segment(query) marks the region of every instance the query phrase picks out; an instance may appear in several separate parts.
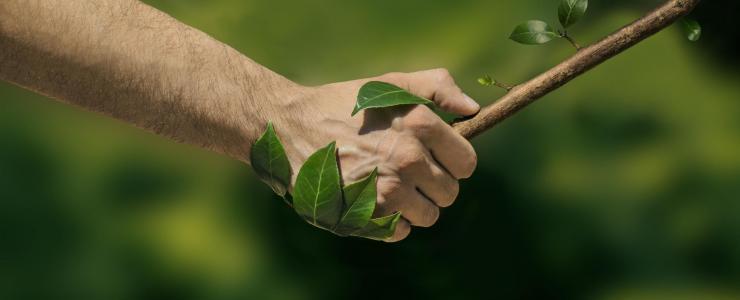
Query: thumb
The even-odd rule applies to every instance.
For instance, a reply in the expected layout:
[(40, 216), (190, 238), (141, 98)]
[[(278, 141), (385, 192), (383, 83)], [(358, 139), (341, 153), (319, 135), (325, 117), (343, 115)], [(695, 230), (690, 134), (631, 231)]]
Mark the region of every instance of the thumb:
[(402, 74), (401, 78), (393, 78), (403, 82), (410, 92), (419, 96), (427, 98), (431, 100), (444, 111), (461, 116), (468, 116), (476, 114), (480, 109), (480, 105), (470, 97), (464, 94), (447, 69), (435, 69), (431, 70), (421, 71), (412, 73)]
[(470, 97), (462, 92), (458, 86), (453, 88), (443, 89), (437, 91), (434, 95), (432, 101), (445, 111), (462, 116), (469, 116), (478, 113), (480, 109), (480, 105)]

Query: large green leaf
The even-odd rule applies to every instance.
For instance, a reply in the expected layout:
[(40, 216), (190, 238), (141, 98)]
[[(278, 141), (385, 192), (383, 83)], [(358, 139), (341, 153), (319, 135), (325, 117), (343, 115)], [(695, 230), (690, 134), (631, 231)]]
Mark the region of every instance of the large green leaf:
[(517, 26), (511, 34), (509, 38), (519, 43), (531, 45), (543, 44), (548, 42), (555, 38), (560, 37), (549, 24), (538, 20), (531, 20)]
[(273, 189), (274, 192), (285, 199), (291, 179), (291, 167), (284, 148), (275, 131), (272, 123), (268, 123), (266, 131), (263, 134), (251, 147), (250, 160), (253, 168), (260, 179)]
[(385, 240), (393, 236), (394, 231), (395, 233), (396, 226), (401, 216), (401, 212), (397, 212), (393, 214), (388, 216), (372, 219), (370, 220), (366, 226), (352, 234), (354, 236), (366, 238), (376, 240)]
[(562, 0), (559, 6), (558, 11), (559, 20), (561, 24), (564, 28), (567, 28), (578, 22), (585, 13), (587, 9), (588, 5), (588, 0)]
[(376, 205), (377, 193), (376, 185), (377, 173), (376, 168), (368, 177), (355, 183), (348, 185), (343, 188), (344, 204), (344, 208), (339, 222), (334, 231), (340, 235), (348, 235), (366, 226), (371, 218)]
[(353, 116), (363, 109), (372, 108), (390, 107), (391, 106), (415, 104), (432, 104), (430, 100), (414, 95), (399, 87), (389, 83), (376, 81), (371, 81), (362, 86), (359, 91), (355, 108), (352, 113)]
[(686, 36), (690, 41), (695, 42), (699, 40), (701, 36), (702, 32), (701, 25), (695, 20), (687, 17), (681, 18), (681, 24), (683, 29)]
[(333, 142), (325, 147), (320, 149), (310, 156), (305, 162), (298, 173), (295, 186), (293, 190), (293, 206), (296, 212), (308, 222), (315, 226), (328, 230), (332, 230), (338, 222), (342, 208), (342, 198), (340, 186), (340, 179), (336, 156), (336, 144)]

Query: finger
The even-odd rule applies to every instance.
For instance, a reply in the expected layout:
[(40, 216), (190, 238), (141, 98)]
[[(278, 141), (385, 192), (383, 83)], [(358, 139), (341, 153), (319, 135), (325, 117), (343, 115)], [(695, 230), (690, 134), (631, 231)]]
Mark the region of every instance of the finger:
[(426, 107), (419, 106), (412, 109), (404, 119), (404, 125), (408, 127), (420, 140), (426, 148), (428, 148), (435, 160), (456, 179), (466, 178), (470, 177), (475, 169), (477, 162), (477, 157), (474, 148), (465, 138), (460, 135), (450, 126), (445, 123)]
[[(373, 214), (373, 218), (376, 218), (390, 215), (398, 211), (397, 207), (397, 196), (401, 194), (402, 186), (399, 178), (390, 176), (382, 176), (378, 178), (377, 185), (378, 196), (376, 209)], [(402, 216), (398, 221), (393, 235), (384, 241), (388, 242), (396, 242), (405, 238), (409, 235), (411, 228), (409, 221)]]
[(402, 203), (399, 210), (405, 218), (409, 221), (411, 225), (421, 227), (430, 227), (436, 223), (439, 217), (440, 213), (439, 207), (416, 189), (412, 189), (407, 193), (407, 197), (400, 199)]
[(391, 242), (396, 242), (400, 241), (404, 239), (410, 234), (411, 228), (410, 224), (406, 219), (402, 217), (397, 223), (396, 229), (393, 235), (393, 236), (386, 240), (386, 242), (393, 243)]
[(433, 96), (429, 99), (435, 102), (435, 104), (443, 110), (451, 113), (463, 116), (470, 116), (479, 112), (480, 106), (477, 102), (465, 94), (455, 82), (453, 78), (446, 69), (440, 69), (434, 72), (439, 73), (439, 84), (437, 89)]
[(439, 207), (413, 187), (405, 187), (402, 191), (396, 194), (392, 198), (385, 201), (386, 205), (376, 208), (377, 213), (381, 216), (389, 215), (395, 212), (400, 211), (403, 217), (409, 221), (412, 226), (429, 227), (436, 223), (440, 212)]
[(451, 205), (457, 197), (459, 190), (459, 184), (457, 180), (437, 163), (435, 159), (428, 155), (427, 163), (414, 170), (410, 170), (409, 176), (403, 176), (414, 180), (416, 185), (422, 194), (424, 195), (439, 207), (447, 207)]
[(435, 69), (405, 74), (401, 73), (393, 73), (388, 75), (392, 81), (416, 95), (427, 98), (435, 102), (435, 104), (444, 110), (451, 113), (464, 116), (475, 115), (480, 109), (480, 105), (471, 98), (464, 94), (461, 89), (455, 82), (453, 78), (447, 69)]

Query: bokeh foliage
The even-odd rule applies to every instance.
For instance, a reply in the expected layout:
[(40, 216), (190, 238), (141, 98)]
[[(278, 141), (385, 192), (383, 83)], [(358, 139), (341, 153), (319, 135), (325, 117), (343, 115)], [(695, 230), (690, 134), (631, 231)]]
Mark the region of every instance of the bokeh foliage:
[[(712, 16), (723, 11), (708, 9), (698, 14), (708, 45), (687, 43), (677, 27), (662, 33), (571, 83), (474, 142), (481, 161), (474, 177), (464, 182), (458, 203), (445, 211), (436, 227), (417, 230), (402, 244), (387, 244), (335, 236), (306, 225), (242, 164), (192, 147), (179, 145), (107, 118), (75, 109), (1, 82), (0, 87), (0, 238), (0, 299), (360, 299), (404, 297), (411, 299), (668, 299), (736, 299), (740, 272), (740, 92), (738, 66), (725, 60), (729, 45), (718, 43), (728, 30)], [(574, 51), (566, 44), (527, 48), (506, 40), (512, 26), (535, 15), (554, 23), (558, 1), (420, 1), (150, 0), (153, 5), (231, 45), (265, 65), (305, 85), (377, 75), (384, 72), (448, 67), (469, 95), (486, 103), (503, 93), (477, 85), (478, 75), (491, 72), (506, 83), (524, 80), (558, 62)], [(591, 2), (589, 13), (573, 31), (584, 45), (634, 19), (658, 1)]]

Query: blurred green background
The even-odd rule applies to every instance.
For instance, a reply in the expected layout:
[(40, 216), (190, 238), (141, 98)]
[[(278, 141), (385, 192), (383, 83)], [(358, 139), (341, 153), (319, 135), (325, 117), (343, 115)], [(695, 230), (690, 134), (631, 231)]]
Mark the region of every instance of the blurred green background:
[[(305, 224), (253, 176), (248, 166), (192, 147), (180, 145), (101, 116), (58, 103), (6, 83), (0, 83), (0, 299), (662, 299), (740, 299), (740, 93), (736, 26), (728, 26), (739, 7), (736, 1), (705, 1), (695, 15), (706, 29), (702, 42), (691, 44), (683, 38), (678, 28), (669, 29), (578, 79), (474, 141), (481, 160), (475, 176), (462, 184), (461, 198), (444, 213), (436, 227), (416, 230), (401, 244), (388, 244), (334, 236)], [(474, 79), (486, 72), (505, 82), (521, 82), (562, 60), (574, 52), (564, 41), (538, 47), (521, 46), (506, 39), (517, 23), (534, 17), (556, 23), (557, 0), (495, 1), (420, 1), (152, 0), (148, 3), (234, 47), (259, 62), (303, 84), (317, 84), (401, 71), (448, 67), (469, 95), (487, 104), (501, 95), (500, 91), (478, 86)], [(640, 16), (660, 1), (593, 1), (586, 17), (571, 32), (583, 43), (591, 42)]]

